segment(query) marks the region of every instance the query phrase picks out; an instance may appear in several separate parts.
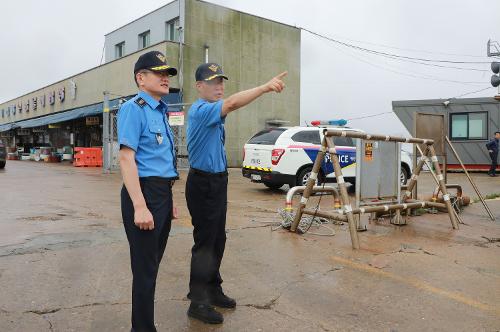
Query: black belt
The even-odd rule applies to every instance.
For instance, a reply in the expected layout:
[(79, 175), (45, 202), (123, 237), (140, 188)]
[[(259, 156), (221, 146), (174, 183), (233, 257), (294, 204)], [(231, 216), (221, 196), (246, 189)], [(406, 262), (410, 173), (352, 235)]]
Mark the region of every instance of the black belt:
[(140, 182), (146, 182), (153, 181), (157, 183), (163, 183), (172, 187), (178, 178), (168, 178), (156, 176), (151, 176), (147, 177), (141, 177), (139, 178)]
[(227, 176), (228, 174), (227, 170), (226, 170), (222, 172), (213, 173), (200, 170), (194, 168), (190, 168), (190, 173), (198, 175), (216, 177), (220, 177)]

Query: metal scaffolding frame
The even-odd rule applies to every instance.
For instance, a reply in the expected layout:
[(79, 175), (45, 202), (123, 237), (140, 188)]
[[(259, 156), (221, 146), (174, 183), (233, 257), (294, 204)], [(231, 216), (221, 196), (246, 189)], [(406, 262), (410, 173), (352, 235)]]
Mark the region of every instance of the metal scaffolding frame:
[[(456, 216), (454, 212), (435, 150), (433, 146), (434, 142), (432, 139), (412, 138), (408, 138), (385, 135), (366, 134), (357, 132), (326, 129), (323, 132), (324, 136), (321, 146), (314, 163), (310, 178), (309, 178), (302, 198), (296, 212), (290, 231), (296, 231), (303, 214), (318, 216), (335, 220), (348, 221), (349, 229), (353, 249), (359, 249), (360, 247), (357, 231), (357, 225), (354, 215), (360, 215), (365, 213), (395, 211), (403, 211), (416, 208), (433, 207), (445, 208), (448, 213), (453, 229), (458, 229), (458, 224)], [(417, 144), (422, 144), (426, 146), (421, 159), (413, 171), (405, 190), (402, 195), (401, 204), (375, 205), (362, 207), (353, 209), (350, 202), (335, 145), (332, 138), (336, 136), (356, 138), (361, 140), (395, 142)], [(318, 176), (323, 159), (327, 153), (330, 155), (339, 189), (342, 208), (334, 212), (318, 212), (317, 209), (305, 209)], [(416, 184), (419, 175), (424, 165), (429, 159), (433, 163), (439, 186), (443, 195), (444, 203), (438, 203), (430, 201), (420, 201), (411, 199), (412, 191)]]

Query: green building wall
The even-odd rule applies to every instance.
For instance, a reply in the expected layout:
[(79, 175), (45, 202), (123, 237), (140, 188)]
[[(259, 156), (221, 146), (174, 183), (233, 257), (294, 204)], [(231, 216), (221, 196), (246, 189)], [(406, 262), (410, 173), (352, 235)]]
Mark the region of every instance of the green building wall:
[(184, 102), (192, 102), (197, 99), (194, 76), (197, 66), (205, 61), (205, 46), (208, 46), (208, 61), (220, 64), (229, 79), (226, 83), (225, 95), (228, 96), (236, 92), (257, 86), (266, 82), (276, 75), (286, 70), (288, 74), (285, 80), (286, 88), (281, 94), (269, 93), (243, 109), (229, 115), (226, 121), (226, 148), (229, 167), (240, 167), (242, 162), (242, 149), (246, 141), (256, 132), (265, 128), (268, 120), (281, 120), (288, 121), (287, 125), (293, 126), (299, 124), (300, 110), (300, 44), (301, 38), (300, 29), (198, 0), (186, 0), (186, 8), (184, 62)]

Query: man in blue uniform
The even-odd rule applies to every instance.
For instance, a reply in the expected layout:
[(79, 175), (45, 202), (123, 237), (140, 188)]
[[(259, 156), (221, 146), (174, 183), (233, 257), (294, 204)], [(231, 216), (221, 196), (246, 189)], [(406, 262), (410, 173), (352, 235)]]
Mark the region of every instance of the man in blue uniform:
[(497, 163), (499, 151), (500, 131), (496, 131), (498, 132), (495, 132), (495, 137), (486, 144), (491, 160), (491, 165), (490, 169), (488, 173), (489, 176), (496, 177), (496, 169), (498, 164)]
[(189, 316), (207, 323), (217, 324), (223, 322), (223, 316), (212, 307), (234, 308), (236, 304), (235, 300), (225, 295), (221, 287), (222, 279), (219, 271), (225, 247), (226, 237), (225, 231), (227, 202), (227, 187), (228, 179), (226, 155), (224, 147), (225, 139), (224, 123), (228, 114), (250, 103), (267, 92), (280, 92), (286, 87), (282, 79), (287, 73), (282, 73), (263, 85), (249, 90), (238, 92), (224, 100), (224, 80), (228, 79), (224, 74), (220, 65), (213, 63), (207, 63), (199, 66), (195, 72), (196, 86), (200, 98), (191, 106), (188, 117), (187, 140), (190, 168), (187, 180), (185, 193), (189, 211), (192, 218), (194, 243), (192, 252), (189, 299), (192, 301), (188, 311)]
[(172, 185), (178, 177), (173, 136), (168, 120), (167, 106), (160, 98), (169, 93), (169, 77), (177, 75), (177, 70), (167, 65), (165, 57), (161, 52), (153, 51), (140, 56), (134, 67), (134, 79), (140, 91), (137, 95), (122, 105), (118, 115), (118, 138), (120, 146), (120, 164), (124, 185), (121, 191), (121, 206), (123, 222), (130, 248), (131, 266), (133, 276), (132, 293), (132, 331), (156, 331), (154, 323), (154, 298), (156, 281), (159, 265), (163, 255), (171, 226), (172, 210)]

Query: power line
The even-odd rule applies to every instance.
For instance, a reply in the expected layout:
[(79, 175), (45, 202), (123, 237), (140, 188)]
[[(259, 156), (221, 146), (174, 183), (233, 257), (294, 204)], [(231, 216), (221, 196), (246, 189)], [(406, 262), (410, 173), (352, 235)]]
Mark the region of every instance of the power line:
[(487, 58), (487, 56), (464, 54), (463, 54), (440, 52), (423, 50), (407, 48), (398, 47), (385, 44), (384, 44), (369, 42), (361, 40), (353, 39), (342, 36), (336, 35), (341, 39), (343, 39), (363, 44), (365, 44), (377, 46), (391, 49), (395, 49), (405, 51), (424, 53), (430, 54), (434, 54), (452, 56), (461, 57), (482, 58)]
[(477, 93), (480, 92), (490, 89), (494, 88), (491, 86), (490, 86), (482, 89), (469, 92), (463, 94), (450, 98), (450, 99), (463, 97), (464, 96)]
[[(387, 112), (383, 112), (369, 115), (345, 119), (348, 121), (363, 119), (381, 116), (386, 114), (393, 113), (393, 111), (385, 111)], [(488, 87), (478, 90), (471, 91), (457, 96), (449, 98), (450, 99), (459, 98), (468, 95), (473, 94), (484, 91), (490, 89), (494, 88), (492, 87)]]
[(489, 70), (472, 68), (468, 68), (452, 66), (448, 66), (431, 63), (425, 62), (416, 61), (412, 60), (394, 57), (392, 56), (380, 55), (378, 55), (386, 58), (393, 59), (397, 61), (401, 61), (413, 63), (421, 65), (428, 66), (443, 68), (449, 69), (464, 70), (469, 71), (486, 72), (490, 72)]
[(383, 112), (370, 115), (364, 116), (353, 118), (345, 119), (348, 121), (362, 119), (368, 118), (375, 117), (386, 114), (393, 113), (392, 111), (386, 111), (388, 112)]
[(491, 62), (483, 61), (456, 61), (452, 60), (432, 59), (424, 58), (412, 57), (391, 53), (383, 52), (362, 47), (352, 44), (340, 41), (305, 28), (299, 28), (311, 34), (330, 41), (341, 45), (347, 47), (374, 54), (383, 55), (397, 58), (427, 62), (447, 63), (456, 64), (488, 64)]
[(350, 56), (362, 62), (374, 67), (394, 73), (400, 75), (414, 78), (430, 80), (436, 81), (468, 85), (480, 84), (484, 84), (484, 82), (464, 81), (460, 81), (443, 79), (432, 76), (418, 73), (414, 74), (411, 74), (407, 72), (403, 72), (382, 66), (368, 61), (360, 58), (355, 55), (347, 53), (343, 50), (337, 47), (333, 46), (334, 47), (341, 52)]

